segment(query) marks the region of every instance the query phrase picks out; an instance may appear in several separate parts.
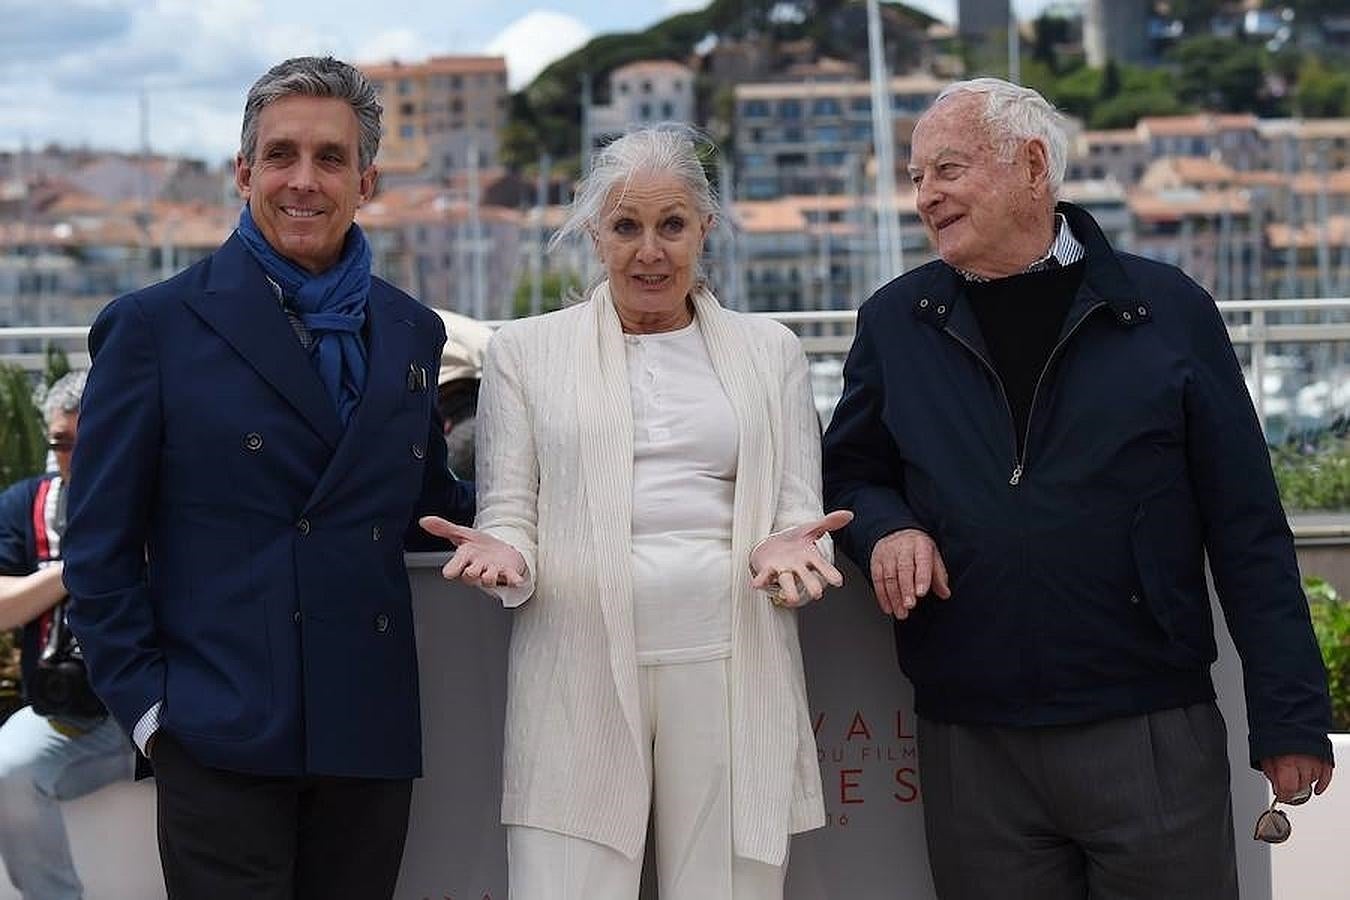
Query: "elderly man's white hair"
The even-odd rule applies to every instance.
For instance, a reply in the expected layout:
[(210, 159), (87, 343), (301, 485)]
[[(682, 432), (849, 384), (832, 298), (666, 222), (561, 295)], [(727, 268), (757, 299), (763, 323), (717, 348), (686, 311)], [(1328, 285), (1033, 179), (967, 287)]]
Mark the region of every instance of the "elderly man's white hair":
[(1064, 180), (1067, 164), (1068, 140), (1064, 117), (1037, 91), (996, 78), (985, 77), (951, 83), (934, 100), (934, 108), (954, 95), (965, 94), (982, 95), (986, 100), (982, 118), (995, 140), (1001, 159), (1010, 162), (1018, 146), (1025, 141), (1037, 139), (1045, 144), (1048, 160), (1048, 185), (1052, 196), (1057, 198)]
[(40, 391), (34, 400), (40, 407), (46, 424), (51, 425), (58, 413), (78, 413), (87, 377), (87, 370), (73, 370), (60, 378), (44, 391)]

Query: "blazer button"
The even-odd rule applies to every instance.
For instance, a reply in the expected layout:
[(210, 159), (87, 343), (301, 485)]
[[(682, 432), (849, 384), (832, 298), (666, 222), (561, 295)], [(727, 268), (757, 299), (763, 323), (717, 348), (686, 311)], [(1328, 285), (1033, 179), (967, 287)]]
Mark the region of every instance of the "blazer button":
[(372, 527), (371, 537), (374, 542), (379, 542), (382, 538), (382, 530), (381, 526), (377, 524)]
[(386, 633), (389, 629), (390, 625), (389, 617), (384, 613), (380, 613), (375, 616), (374, 623), (375, 632), (382, 634)]
[(1141, 602), (1138, 594), (1131, 594), (1129, 598), (1129, 602), (1133, 605), (1137, 605)]
[(311, 524), (307, 518), (303, 518), (298, 521), (296, 526), (299, 532), (303, 535), (308, 535), (311, 530)]
[(414, 443), (411, 447), (411, 452), (413, 457), (420, 460), (424, 458), (425, 452), (423, 446), (419, 443)]
[(297, 625), (301, 624), (303, 617), (301, 611), (298, 610), (293, 613), (293, 622)]
[(244, 437), (243, 444), (244, 448), (249, 451), (257, 451), (261, 449), (263, 445), (263, 440), (260, 434), (254, 432), (250, 432)]

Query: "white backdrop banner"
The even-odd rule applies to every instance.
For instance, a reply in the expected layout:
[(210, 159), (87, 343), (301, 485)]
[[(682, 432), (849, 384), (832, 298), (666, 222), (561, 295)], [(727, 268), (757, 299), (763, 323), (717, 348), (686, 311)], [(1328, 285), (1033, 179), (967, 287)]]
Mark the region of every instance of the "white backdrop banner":
[[(802, 644), (825, 793), (828, 825), (793, 840), (787, 885), (787, 900), (932, 900), (934, 894), (926, 860), (911, 688), (898, 671), (891, 629), (859, 571), (846, 564), (847, 585), (799, 614)], [(444, 555), (409, 556), (420, 657), (425, 774), (415, 787), (408, 843), (397, 893), (398, 900), (506, 900), (505, 839), (499, 820), (501, 742), (509, 614), (479, 592), (440, 580), (438, 569)], [(1268, 850), (1244, 833), (1266, 799), (1263, 783), (1247, 766), (1241, 683), (1231, 642), (1220, 628), (1221, 659), (1214, 672), (1229, 727), (1241, 882), (1246, 900), (1270, 900), (1270, 866)], [(644, 887), (643, 899), (656, 897), (649, 885)]]

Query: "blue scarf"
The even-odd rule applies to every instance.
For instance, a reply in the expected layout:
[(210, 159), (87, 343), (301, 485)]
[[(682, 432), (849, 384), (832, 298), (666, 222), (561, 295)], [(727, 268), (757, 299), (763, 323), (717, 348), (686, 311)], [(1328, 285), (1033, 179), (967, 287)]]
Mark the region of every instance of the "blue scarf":
[(353, 223), (347, 233), (342, 254), (334, 265), (316, 276), (279, 254), (263, 237), (245, 204), (236, 229), (245, 245), (264, 271), (279, 285), (300, 319), (314, 338), (309, 352), (324, 386), (333, 399), (342, 422), (347, 424), (361, 397), (367, 374), (367, 352), (361, 333), (366, 319), (371, 277), (371, 251), (361, 229)]

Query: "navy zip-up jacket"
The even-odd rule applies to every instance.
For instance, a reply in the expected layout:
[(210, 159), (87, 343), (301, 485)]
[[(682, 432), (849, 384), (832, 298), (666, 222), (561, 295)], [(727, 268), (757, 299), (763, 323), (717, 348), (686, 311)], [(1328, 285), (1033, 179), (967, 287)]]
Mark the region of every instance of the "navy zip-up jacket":
[(857, 335), (844, 370), (845, 390), (824, 439), (825, 508), (850, 508), (856, 518), (840, 537), (842, 547), (866, 572), (877, 540), (902, 528), (921, 528), (933, 537), (951, 575), (951, 599), (926, 598), (895, 629), (901, 667), (914, 684), (918, 714), (939, 721), (1027, 726), (1088, 722), (1188, 705), (1214, 698), (1209, 670), (1217, 654), (1203, 562), (1207, 551), (1222, 608), (1244, 664), (1252, 762), (1288, 752), (1331, 758), (1327, 684), (1266, 446), (1221, 316), (1206, 292), (1174, 267), (1114, 251), (1089, 213), (1063, 202), (1058, 207), (1087, 251), (1085, 276), (1036, 388), (1021, 454), (1007, 400), (956, 271), (937, 260), (883, 286), (859, 311)]

